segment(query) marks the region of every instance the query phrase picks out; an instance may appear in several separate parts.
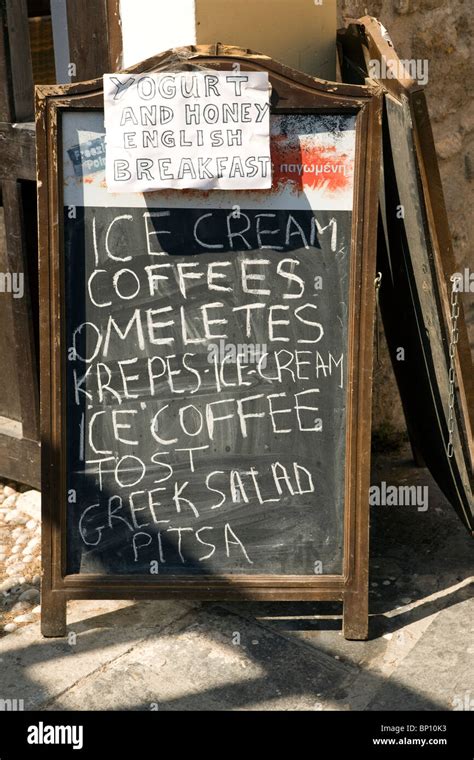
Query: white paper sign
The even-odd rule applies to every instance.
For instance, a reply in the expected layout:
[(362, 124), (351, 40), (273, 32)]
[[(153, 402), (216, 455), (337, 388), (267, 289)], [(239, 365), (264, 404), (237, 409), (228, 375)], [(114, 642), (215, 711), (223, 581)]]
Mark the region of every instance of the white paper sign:
[(124, 74), (104, 74), (104, 100), (106, 139), (106, 189), (115, 192), (144, 192), (164, 188), (225, 189), (267, 189), (271, 187), (270, 132), (270, 89), (267, 72), (193, 72), (176, 73)]

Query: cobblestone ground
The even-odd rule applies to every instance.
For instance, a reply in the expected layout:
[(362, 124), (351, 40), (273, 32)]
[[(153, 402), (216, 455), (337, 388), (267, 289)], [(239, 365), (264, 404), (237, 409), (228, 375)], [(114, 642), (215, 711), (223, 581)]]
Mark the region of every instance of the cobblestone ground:
[(40, 612), (41, 544), (41, 526), (40, 521), (41, 497), (39, 492), (13, 482), (0, 481), (0, 636), (14, 631), (20, 626), (36, 621)]

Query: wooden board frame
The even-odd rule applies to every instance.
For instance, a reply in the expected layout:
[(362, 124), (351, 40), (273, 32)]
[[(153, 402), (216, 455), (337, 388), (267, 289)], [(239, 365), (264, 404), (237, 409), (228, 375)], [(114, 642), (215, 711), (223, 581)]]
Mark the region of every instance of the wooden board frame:
[(242, 575), (169, 577), (122, 575), (66, 575), (65, 521), (66, 517), (65, 318), (62, 225), (61, 113), (66, 110), (101, 110), (103, 106), (102, 79), (70, 85), (37, 88), (36, 102), (40, 267), (41, 418), (42, 430), (43, 525), (42, 630), (43, 636), (61, 636), (66, 634), (66, 603), (68, 599), (124, 599), (269, 600), (342, 600), (344, 636), (350, 639), (365, 639), (368, 635), (368, 493), (370, 481), (370, 451), (376, 233), (380, 156), (381, 92), (377, 85), (359, 86), (324, 82), (290, 69), (262, 55), (238, 48), (218, 44), (176, 49), (147, 60), (127, 70), (131, 73), (186, 69), (202, 66), (219, 70), (238, 64), (242, 70), (268, 70), (272, 89), (272, 113), (350, 113), (356, 115), (356, 160), (351, 242), (347, 416), (343, 570), (341, 575), (311, 576)]

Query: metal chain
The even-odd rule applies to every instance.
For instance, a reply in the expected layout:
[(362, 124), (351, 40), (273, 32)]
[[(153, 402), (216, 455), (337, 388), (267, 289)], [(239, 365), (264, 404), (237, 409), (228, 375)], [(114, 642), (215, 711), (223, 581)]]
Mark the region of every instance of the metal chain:
[(448, 420), (448, 441), (446, 449), (448, 458), (452, 458), (454, 453), (453, 444), (453, 438), (455, 422), (455, 357), (459, 334), (457, 325), (459, 314), (459, 299), (458, 295), (459, 289), (456, 284), (460, 276), (453, 275), (450, 279), (452, 283), (451, 296), (451, 321), (450, 332), (449, 355), (449, 368), (448, 379), (449, 383)]
[(380, 310), (379, 293), (381, 285), (382, 279), (382, 273), (378, 272), (374, 282), (376, 302), (376, 321), (375, 325), (376, 337), (376, 365), (378, 369), (381, 365), (380, 356)]

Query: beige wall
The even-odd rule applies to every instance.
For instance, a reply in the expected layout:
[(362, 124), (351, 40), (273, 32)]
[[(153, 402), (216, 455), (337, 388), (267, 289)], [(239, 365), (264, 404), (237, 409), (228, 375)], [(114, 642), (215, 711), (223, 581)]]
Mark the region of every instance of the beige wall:
[(334, 80), (336, 59), (336, 0), (324, 0), (320, 5), (311, 0), (202, 0), (196, 3), (196, 17), (198, 41), (203, 42), (219, 41), (242, 46), (264, 53), (292, 67), (322, 78)]
[(218, 42), (245, 47), (264, 53), (288, 65), (314, 75), (334, 80), (336, 67), (336, 0), (322, 0), (321, 4), (312, 0), (120, 0), (123, 46), (123, 66), (128, 67), (139, 61), (174, 47)]

